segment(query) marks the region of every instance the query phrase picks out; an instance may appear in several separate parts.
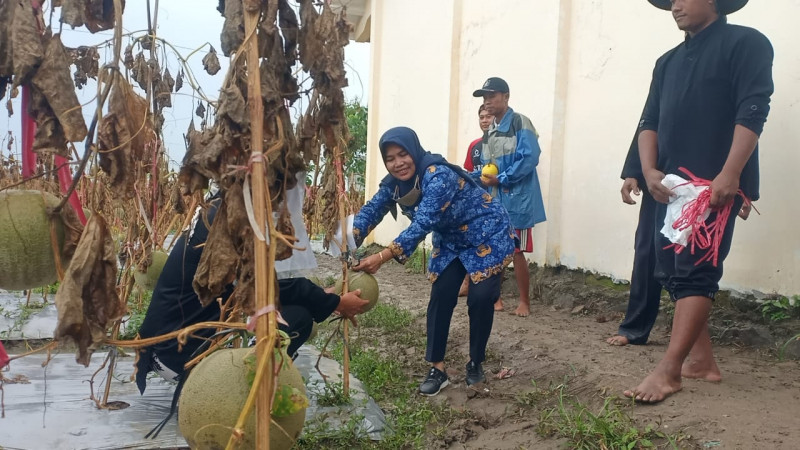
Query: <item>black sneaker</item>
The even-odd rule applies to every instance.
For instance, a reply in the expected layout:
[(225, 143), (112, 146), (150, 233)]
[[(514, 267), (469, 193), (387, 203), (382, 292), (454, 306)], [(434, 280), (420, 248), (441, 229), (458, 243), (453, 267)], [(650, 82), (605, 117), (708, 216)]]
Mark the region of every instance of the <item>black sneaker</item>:
[(428, 396), (434, 396), (440, 392), (445, 387), (449, 385), (449, 380), (447, 374), (433, 367), (432, 367), (426, 379), (420, 386), (419, 391), (421, 395)]
[(483, 369), (480, 364), (470, 361), (466, 366), (466, 382), (467, 386), (487, 381), (486, 380)]

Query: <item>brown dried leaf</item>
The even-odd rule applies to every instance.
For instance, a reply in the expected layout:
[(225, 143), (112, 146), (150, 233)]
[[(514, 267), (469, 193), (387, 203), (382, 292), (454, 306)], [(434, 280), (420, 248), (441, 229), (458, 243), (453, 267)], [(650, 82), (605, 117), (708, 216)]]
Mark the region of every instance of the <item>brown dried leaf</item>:
[[(12, 33), (17, 2), (6, 0), (0, 1), (0, 79), (4, 79), (14, 74), (13, 58)], [(0, 91), (0, 99), (5, 94)]]
[(100, 167), (109, 175), (111, 187), (115, 195), (127, 198), (133, 195), (133, 185), (135, 181), (135, 172), (134, 168), (146, 158), (145, 146), (155, 141), (154, 124), (145, 99), (133, 92), (133, 88), (118, 74), (109, 99), (109, 112), (103, 119), (99, 127), (98, 136), (98, 147), (100, 151)]
[(70, 156), (67, 147), (67, 140), (62, 126), (49, 104), (43, 92), (38, 89), (34, 84), (30, 89), (30, 103), (29, 112), (34, 119), (37, 125), (33, 145), (33, 149), (37, 154), (44, 155), (55, 153), (65, 157)]
[(147, 91), (150, 79), (149, 72), (149, 67), (146, 60), (145, 60), (143, 52), (139, 52), (136, 56), (133, 65), (133, 69), (131, 74), (131, 78), (136, 81), (140, 88)]
[(205, 117), (206, 109), (202, 102), (199, 102), (195, 111), (195, 113), (198, 117), (203, 118)]
[(239, 255), (237, 254), (233, 238), (228, 231), (227, 210), (226, 202), (222, 201), (218, 208), (216, 215), (210, 229), (207, 241), (202, 253), (192, 285), (201, 303), (206, 306), (220, 296), (227, 286), (233, 282), (236, 277), (236, 271), (239, 264)]
[(244, 97), (242, 93), (236, 85), (229, 84), (220, 91), (219, 104), (216, 114), (219, 119), (226, 119), (236, 126), (242, 131), (249, 129), (249, 116)]
[(129, 44), (126, 48), (124, 52), (124, 56), (123, 63), (128, 70), (132, 70), (134, 66), (133, 48), (133, 44)]
[(73, 86), (69, 71), (69, 60), (59, 35), (55, 35), (48, 40), (44, 60), (32, 80), (32, 84), (42, 92), (64, 131), (65, 138), (71, 142), (82, 141), (86, 136), (88, 131), (82, 114), (82, 110)]
[[(63, 0), (61, 22), (69, 24), (73, 28), (85, 25), (90, 32), (95, 33), (101, 31), (112, 29), (115, 23), (114, 16), (114, 2), (109, 0)], [(125, 1), (122, 0), (121, 4), (124, 11)]]
[(175, 81), (170, 72), (168, 68), (166, 68), (162, 76), (162, 81), (166, 83), (169, 93), (173, 90), (175, 85)]
[(73, 49), (67, 48), (72, 64), (76, 66), (76, 70), (74, 74), (75, 86), (80, 89), (88, 83), (88, 78), (96, 79), (99, 71), (99, 54), (96, 47), (83, 46)]
[(55, 332), (55, 339), (62, 341), (73, 341), (78, 347), (76, 361), (88, 367), (91, 355), (106, 340), (108, 328), (114, 321), (122, 317), (126, 311), (125, 303), (118, 297), (116, 289), (117, 262), (114, 246), (114, 242), (105, 220), (98, 214), (93, 214), (87, 224), (55, 297), (58, 314), (58, 322)]
[(222, 54), (227, 57), (236, 52), (242, 44), (244, 39), (244, 19), (242, 5), (240, 1), (224, 1), (224, 11), (223, 15), (225, 19), (220, 37)]
[(211, 75), (218, 73), (221, 67), (215, 50), (212, 45), (208, 54), (204, 57), (202, 61), (205, 71)]
[(11, 45), (12, 44), (14, 81), (16, 85), (21, 85), (27, 83), (42, 62), (44, 57), (44, 49), (42, 43), (40, 34), (37, 27), (36, 21), (29, 3), (14, 1), (13, 4), (17, 5), (14, 17)]
[(181, 69), (178, 74), (175, 83), (174, 93), (175, 91), (176, 93), (182, 88), (184, 75), (183, 69)]

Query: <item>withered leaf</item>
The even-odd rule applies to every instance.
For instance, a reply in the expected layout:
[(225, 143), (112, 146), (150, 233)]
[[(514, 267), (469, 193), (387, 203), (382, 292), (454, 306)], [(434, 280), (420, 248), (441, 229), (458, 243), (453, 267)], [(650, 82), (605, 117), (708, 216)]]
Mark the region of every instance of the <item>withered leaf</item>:
[(132, 43), (126, 46), (124, 53), (124, 57), (123, 61), (124, 65), (128, 70), (132, 70), (134, 66), (133, 47)]
[(249, 115), (245, 103), (244, 97), (238, 87), (234, 83), (230, 83), (220, 91), (219, 104), (217, 111), (217, 118), (227, 118), (232, 124), (237, 125), (240, 130), (246, 130), (249, 126)]
[(208, 238), (204, 247), (192, 285), (201, 303), (205, 306), (213, 301), (234, 281), (239, 263), (239, 256), (236, 251), (234, 241), (228, 229), (227, 210), (226, 202), (222, 201), (218, 208), (216, 215), (209, 231)]
[(16, 85), (22, 85), (27, 83), (41, 63), (44, 57), (44, 51), (40, 35), (32, 9), (27, 2), (10, 2), (17, 6), (14, 16), (11, 42), (13, 55), (14, 81)]
[(204, 57), (202, 61), (204, 68), (209, 75), (214, 75), (219, 72), (221, 68), (215, 49), (211, 46), (209, 53)]
[[(90, 32), (95, 33), (101, 31), (112, 29), (115, 23), (114, 16), (114, 2), (110, 0), (63, 0), (61, 22), (69, 24), (73, 28), (85, 25)], [(121, 4), (124, 11), (125, 1), (122, 0)]]
[[(14, 73), (12, 44), (13, 40), (12, 36), (15, 12), (17, 8), (17, 2), (4, 0), (0, 1), (0, 79), (7, 79)], [(5, 94), (0, 91), (0, 99)]]
[(30, 105), (29, 110), (37, 125), (33, 145), (33, 150), (38, 154), (46, 155), (54, 153), (64, 156), (69, 156), (67, 145), (67, 140), (62, 126), (49, 104), (43, 92), (38, 89), (36, 85), (32, 85), (30, 89)]
[(64, 131), (65, 138), (71, 142), (82, 141), (86, 136), (88, 131), (82, 113), (82, 109), (72, 84), (72, 80), (69, 71), (69, 60), (59, 35), (54, 35), (48, 41), (44, 59), (41, 66), (37, 71), (32, 80), (32, 84), (42, 92)]
[(136, 56), (133, 65), (133, 69), (131, 73), (131, 78), (136, 81), (140, 88), (146, 91), (148, 90), (149, 80), (150, 80), (149, 71), (149, 66), (145, 60), (143, 52), (139, 52)]
[(175, 84), (174, 92), (177, 92), (182, 88), (184, 75), (183, 69), (181, 69), (178, 74), (176, 79)]
[(87, 224), (55, 297), (58, 314), (58, 322), (55, 332), (55, 338), (60, 341), (73, 341), (77, 346), (76, 361), (85, 366), (89, 365), (91, 354), (105, 342), (109, 326), (126, 313), (125, 303), (119, 297), (116, 290), (117, 261), (114, 249), (114, 242), (105, 220), (98, 214), (93, 214)]
[(166, 84), (170, 93), (173, 90), (175, 85), (175, 81), (170, 72), (168, 68), (166, 68), (162, 76), (162, 79)]
[(202, 102), (199, 102), (195, 111), (195, 113), (198, 117), (203, 118), (205, 117), (206, 109)]
[(135, 93), (132, 88), (121, 75), (116, 75), (109, 101), (109, 112), (103, 119), (99, 127), (98, 136), (98, 145), (100, 152), (100, 167), (109, 175), (111, 187), (114, 194), (123, 198), (128, 198), (133, 195), (133, 185), (135, 181), (135, 165), (145, 160), (146, 146), (153, 143), (155, 138), (153, 119), (149, 113), (147, 101)]
[(225, 19), (220, 37), (222, 54), (227, 57), (236, 52), (242, 44), (244, 39), (244, 19), (242, 5), (241, 1), (224, 1), (224, 11), (223, 15)]

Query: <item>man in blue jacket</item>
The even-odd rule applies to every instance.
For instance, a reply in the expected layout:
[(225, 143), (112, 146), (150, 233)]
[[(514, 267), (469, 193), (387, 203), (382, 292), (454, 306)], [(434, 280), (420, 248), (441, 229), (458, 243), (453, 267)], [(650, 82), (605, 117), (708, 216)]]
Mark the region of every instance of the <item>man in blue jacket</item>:
[[(512, 314), (523, 317), (530, 315), (529, 282), (528, 263), (523, 253), (533, 252), (533, 226), (546, 220), (542, 196), (536, 168), (541, 152), (538, 142), (538, 135), (530, 120), (509, 107), (510, 90), (508, 84), (502, 78), (490, 77), (480, 89), (474, 91), (473, 97), (483, 97), (486, 111), (494, 117), (494, 122), (486, 134), (481, 159), (483, 164), (494, 164), (498, 171), (497, 175), (482, 175), (479, 171), (472, 172), (474, 177), (479, 177), (493, 197), (498, 197), (507, 210), (520, 242), (513, 259), (515, 276), (520, 294), (519, 305)], [(502, 298), (495, 305), (495, 310), (503, 310)]]

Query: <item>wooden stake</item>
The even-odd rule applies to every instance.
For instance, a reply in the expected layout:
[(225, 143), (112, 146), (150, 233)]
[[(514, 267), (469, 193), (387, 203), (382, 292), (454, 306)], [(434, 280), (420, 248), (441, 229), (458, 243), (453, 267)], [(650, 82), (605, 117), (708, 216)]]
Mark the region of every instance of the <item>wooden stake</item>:
[[(247, 0), (243, 0), (243, 4), (246, 34), (247, 96), (247, 100), (250, 116), (251, 138), (251, 162), (253, 206), (256, 224), (261, 230), (265, 230), (268, 209), (267, 187), (265, 177), (265, 163), (263, 157), (263, 127), (264, 115), (260, 81), (258, 43), (256, 34), (261, 11), (247, 8)], [(258, 390), (256, 404), (256, 450), (269, 450), (271, 416), (270, 405), (273, 393), (273, 371), (271, 362), (276, 334), (276, 315), (273, 311), (257, 317), (256, 331), (257, 343), (256, 347), (257, 361), (265, 370), (265, 374), (253, 388)], [(275, 305), (273, 285), (273, 265), (269, 264), (267, 243), (254, 237), (255, 253), (255, 294), (256, 312)], [(269, 247), (275, 247), (274, 238)]]

